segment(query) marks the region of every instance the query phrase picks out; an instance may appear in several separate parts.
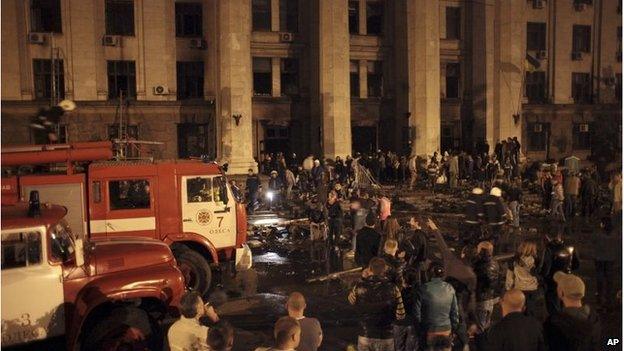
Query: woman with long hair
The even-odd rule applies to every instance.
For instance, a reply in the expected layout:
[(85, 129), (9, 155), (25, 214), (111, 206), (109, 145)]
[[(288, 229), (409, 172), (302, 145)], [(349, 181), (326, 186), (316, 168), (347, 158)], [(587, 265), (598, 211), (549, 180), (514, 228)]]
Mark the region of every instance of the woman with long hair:
[(380, 254), (384, 253), (382, 251), (385, 244), (386, 240), (390, 239), (397, 240), (399, 243), (402, 242), (403, 236), (401, 231), (402, 231), (401, 227), (397, 219), (391, 216), (386, 219), (386, 220), (382, 228), (382, 236), (380, 244)]
[(515, 289), (521, 290), (524, 294), (526, 298), (526, 314), (539, 318), (543, 315), (538, 311), (538, 301), (540, 301), (542, 294), (540, 289), (537, 271), (538, 264), (537, 261), (537, 244), (531, 240), (524, 240), (518, 248), (512, 264), (507, 270), (505, 286), (506, 290)]

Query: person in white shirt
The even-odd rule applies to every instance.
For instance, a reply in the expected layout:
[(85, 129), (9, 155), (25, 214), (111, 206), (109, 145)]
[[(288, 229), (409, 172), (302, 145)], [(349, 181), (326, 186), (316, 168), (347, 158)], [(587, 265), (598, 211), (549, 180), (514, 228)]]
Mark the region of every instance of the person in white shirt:
[(298, 321), (290, 316), (280, 317), (276, 323), (274, 328), (275, 346), (270, 348), (258, 348), (254, 351), (295, 351), (299, 345), (301, 336), (301, 328)]
[(167, 335), (169, 346), (171, 351), (196, 351), (209, 350), (206, 341), (209, 328), (200, 324), (200, 318), (205, 316), (213, 322), (218, 322), (219, 318), (213, 307), (208, 304), (204, 305), (202, 298), (197, 292), (187, 292), (182, 296), (180, 306), (181, 318), (170, 327)]

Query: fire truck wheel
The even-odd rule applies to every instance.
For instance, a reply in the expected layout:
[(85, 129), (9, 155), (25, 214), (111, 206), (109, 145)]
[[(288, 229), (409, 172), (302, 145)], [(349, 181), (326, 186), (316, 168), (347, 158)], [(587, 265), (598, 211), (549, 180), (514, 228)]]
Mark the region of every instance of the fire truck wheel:
[(198, 292), (203, 295), (207, 294), (211, 286), (212, 274), (210, 266), (206, 259), (197, 252), (190, 249), (184, 249), (186, 250), (177, 251), (176, 258), (179, 267), (184, 277), (187, 288)]
[(155, 325), (144, 310), (134, 307), (128, 306), (114, 309), (110, 314), (102, 318), (94, 324), (90, 330), (85, 331), (82, 341), (80, 349), (84, 351), (89, 350), (134, 350), (153, 349), (159, 345), (159, 332)]

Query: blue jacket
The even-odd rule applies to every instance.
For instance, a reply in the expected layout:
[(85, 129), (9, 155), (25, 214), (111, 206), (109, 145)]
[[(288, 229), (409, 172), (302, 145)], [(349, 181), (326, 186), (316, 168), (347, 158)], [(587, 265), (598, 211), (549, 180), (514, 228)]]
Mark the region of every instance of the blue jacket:
[(457, 330), (459, 323), (459, 317), (457, 300), (454, 288), (448, 283), (439, 278), (432, 278), (430, 282), (420, 286), (417, 291), (414, 307), (414, 319), (419, 325), (421, 329), (430, 332), (435, 332), (451, 330)]

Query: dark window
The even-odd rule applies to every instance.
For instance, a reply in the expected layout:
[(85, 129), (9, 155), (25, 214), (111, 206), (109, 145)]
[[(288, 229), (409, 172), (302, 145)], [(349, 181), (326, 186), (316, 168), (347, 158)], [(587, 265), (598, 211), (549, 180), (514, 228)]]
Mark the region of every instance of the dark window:
[(368, 96), (371, 97), (381, 97), (383, 93), (383, 80), (382, 61), (368, 61), (367, 64)]
[(60, 0), (31, 0), (31, 5), (30, 9), (31, 17), (31, 32), (48, 32), (61, 33), (62, 31), (61, 9)]
[(572, 96), (575, 103), (591, 103), (591, 82), (589, 73), (572, 73)]
[(200, 37), (203, 35), (202, 18), (202, 3), (191, 3), (175, 2), (176, 24), (176, 37)]
[(134, 4), (133, 0), (107, 0), (106, 3), (105, 15), (106, 19), (106, 35), (113, 35), (134, 36)]
[(298, 8), (298, 4), (299, 0), (280, 0), (280, 10), (279, 14), (280, 18), (280, 30), (288, 32), (298, 32), (298, 15), (299, 13)]
[(31, 232), (2, 233), (1, 240), (1, 247), (2, 251), (1, 260), (1, 270), (31, 266), (41, 263), (42, 244), (41, 237), (41, 233), (37, 231), (33, 231)]
[(280, 63), (281, 67), (280, 71), (281, 91), (282, 95), (288, 95), (290, 96), (299, 94), (299, 60), (292, 58), (288, 58), (286, 59), (281, 59)]
[(460, 39), (461, 33), (461, 8), (457, 7), (446, 7), (446, 39)]
[(135, 65), (135, 61), (107, 61), (108, 87), (108, 93), (109, 99), (115, 99), (119, 98), (120, 93), (123, 92), (124, 97), (132, 99), (136, 97), (136, 86)]
[(187, 202), (189, 203), (212, 202), (213, 198), (213, 191), (211, 178), (196, 177), (198, 178), (187, 178)]
[(381, 35), (383, 32), (383, 23), (384, 7), (384, 3), (376, 1), (374, 2), (367, 2), (367, 10), (366, 14), (367, 20), (367, 35)]
[(546, 23), (527, 22), (527, 50), (546, 50)]
[(252, 0), (252, 23), (254, 31), (271, 31), (271, 17), (270, 0)]
[(459, 93), (460, 71), (460, 63), (446, 63), (446, 98), (452, 99), (455, 98), (459, 98)]
[(358, 34), (359, 32), (359, 1), (349, 1), (348, 6), (349, 33), (352, 34)]
[(622, 53), (622, 27), (620, 26), (618, 26), (616, 35), (617, 39), (616, 47), (617, 52), (616, 53), (618, 58), (618, 62), (620, 62), (623, 60), (621, 59)]
[[(52, 98), (54, 93), (55, 97), (61, 100), (63, 99), (65, 90), (64, 85), (64, 69), (63, 60), (54, 60), (54, 65), (52, 65), (52, 60), (48, 59), (33, 59), (33, 70), (35, 93), (35, 99), (48, 99)], [(52, 79), (53, 75), (55, 79)]]
[(590, 124), (582, 123), (584, 124), (573, 124), (573, 128), (572, 132), (573, 138), (573, 150), (589, 150), (591, 147), (590, 129), (591, 130)]
[(270, 58), (262, 58), (255, 57), (253, 60), (253, 87), (254, 95), (272, 95), (272, 66)]
[(573, 25), (573, 52), (591, 52), (591, 26), (585, 25)]
[(546, 86), (545, 83), (546, 77), (545, 72), (539, 71), (534, 72), (526, 72), (525, 85), (525, 95), (528, 99), (529, 103), (541, 103), (545, 102), (545, 90)]
[(360, 85), (359, 72), (359, 62), (357, 61), (350, 61), (350, 91), (351, 89), (350, 95), (353, 97), (359, 97), (360, 95), (359, 89)]
[(527, 147), (528, 151), (546, 151), (546, 146), (547, 136), (546, 138), (547, 125), (542, 123), (534, 123), (528, 125), (528, 143)]
[(136, 209), (150, 209), (150, 185), (148, 179), (129, 179), (127, 180), (118, 180), (109, 182), (109, 205), (111, 210)]
[(198, 62), (177, 62), (177, 93), (178, 99), (184, 99), (203, 98), (204, 92), (204, 63), (200, 61)]

